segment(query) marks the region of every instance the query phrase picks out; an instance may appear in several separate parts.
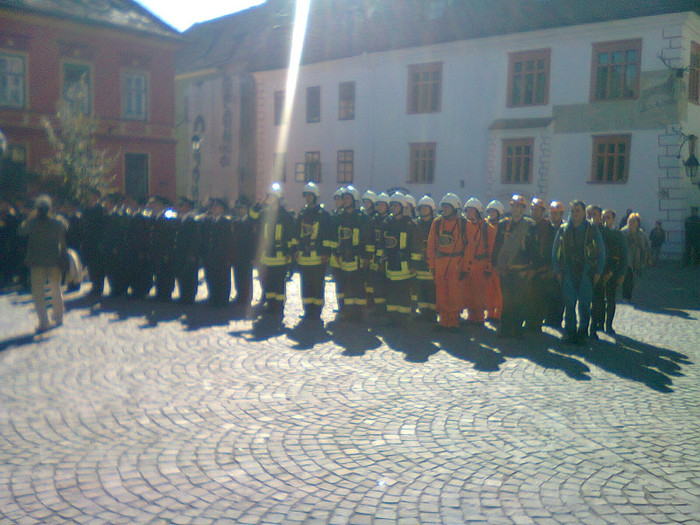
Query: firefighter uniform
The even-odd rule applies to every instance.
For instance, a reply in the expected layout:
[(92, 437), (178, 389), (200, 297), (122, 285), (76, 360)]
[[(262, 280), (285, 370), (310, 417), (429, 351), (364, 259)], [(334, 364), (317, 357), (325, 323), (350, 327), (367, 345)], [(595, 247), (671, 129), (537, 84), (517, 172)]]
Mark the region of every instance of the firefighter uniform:
[[(268, 204), (262, 211), (257, 205), (252, 208), (250, 214), (252, 218), (259, 220), (260, 236), (261, 243), (260, 248), (259, 265), (261, 281), (265, 303), (265, 312), (278, 316), (282, 316), (284, 312), (284, 305), (286, 298), (286, 277), (292, 261), (292, 256), (297, 243), (296, 234), (296, 225), (293, 215), (280, 204), (282, 196), (281, 186), (275, 182), (268, 191), (266, 200)], [(271, 200), (276, 198), (276, 203)]]
[(320, 192), (314, 183), (308, 183), (303, 191), (304, 195), (308, 194), (313, 195), (313, 203), (306, 205), (299, 213), (297, 220), (297, 232), (298, 244), (296, 252), (296, 261), (299, 269), (300, 277), (302, 304), (304, 311), (304, 319), (313, 320), (319, 320), (324, 303), (325, 281), (325, 275), (328, 258), (331, 250), (330, 231), (330, 215), (317, 201)]
[(155, 283), (156, 293), (156, 299), (160, 301), (171, 301), (175, 280), (174, 251), (176, 234), (178, 223), (177, 213), (174, 210), (167, 208), (158, 213), (155, 218), (151, 240), (152, 257), (154, 266)]
[(220, 208), (221, 214), (217, 210), (214, 214), (210, 214), (201, 222), (201, 228), (203, 241), (202, 252), (202, 261), (205, 272), (205, 278), (209, 292), (208, 301), (209, 305), (216, 308), (227, 306), (231, 292), (231, 275), (233, 240), (233, 235), (231, 219), (222, 213), (226, 208), (226, 203), (219, 199), (213, 199), (211, 208)]
[(345, 207), (344, 211), (335, 216), (332, 233), (331, 246), (337, 258), (338, 270), (337, 277), (343, 300), (343, 305), (341, 310), (343, 319), (360, 322), (363, 309), (366, 305), (366, 295), (361, 270), (369, 265), (369, 259), (373, 244), (371, 224), (368, 217), (358, 209), (359, 199), (359, 193), (352, 185), (343, 189), (343, 196), (344, 202), (348, 199), (352, 199), (351, 204)]
[(380, 261), (376, 253), (372, 253), (379, 244), (381, 239), (382, 224), (387, 219), (389, 215), (387, 211), (389, 203), (389, 195), (385, 193), (380, 193), (375, 200), (375, 214), (370, 220), (370, 224), (373, 231), (373, 237), (374, 241), (368, 249), (372, 256), (368, 271), (368, 293), (370, 288), (373, 295), (376, 316), (380, 316), (386, 314), (386, 305), (387, 281), (385, 272), (380, 271)]
[[(466, 228), (467, 243), (465, 251), (465, 269), (466, 275), (463, 280), (464, 304), (467, 310), (469, 322), (478, 324), (483, 323), (486, 306), (485, 300), (488, 283), (487, 274), (491, 272), (489, 240), (487, 223), (481, 216), (483, 212), (483, 206), (478, 199), (470, 198), (465, 205), (468, 214)], [(472, 218), (469, 208), (473, 208), (476, 212)]]
[[(415, 220), (417, 240), (421, 253), (413, 254), (415, 274), (414, 283), (417, 294), (417, 305), (419, 309), (419, 318), (422, 320), (435, 323), (436, 319), (436, 299), (435, 282), (429, 267), (427, 253), (430, 230), (434, 219), (435, 205), (433, 199), (428, 196), (424, 196), (418, 202), (419, 217)], [(424, 217), (421, 211), (423, 206), (428, 206), (432, 212)]]
[[(436, 307), (439, 325), (444, 328), (458, 328), (460, 314), (463, 308), (463, 296), (460, 278), (465, 268), (465, 251), (467, 243), (466, 228), (466, 219), (461, 212), (461, 204), (458, 197), (454, 194), (449, 193), (441, 200), (442, 215), (433, 221), (428, 239), (427, 254), (429, 267), (434, 275), (436, 290)], [(452, 207), (452, 211), (447, 217), (444, 210), (448, 206)]]
[[(486, 273), (487, 282), (485, 300), (486, 312), (487, 318), (491, 321), (500, 321), (501, 315), (502, 303), (500, 281), (498, 272), (494, 270), (492, 265), (491, 271)], [(487, 223), (488, 229), (487, 229), (489, 249), (489, 259), (493, 262), (493, 250), (498, 229), (498, 223), (504, 212), (504, 207), (499, 201), (494, 200), (487, 205), (486, 210), (488, 216)]]
[[(383, 222), (381, 230), (381, 238), (376, 251), (387, 278), (387, 289), (386, 306), (387, 312), (393, 322), (403, 325), (407, 324), (411, 311), (412, 302), (411, 295), (411, 280), (414, 271), (413, 266), (421, 256), (417, 233), (417, 226), (409, 216), (403, 214), (406, 203), (405, 195), (397, 191), (390, 199), (392, 213)], [(395, 210), (394, 203), (401, 204), (401, 210)]]
[(173, 245), (173, 259), (174, 273), (178, 283), (180, 302), (184, 304), (193, 304), (197, 295), (199, 262), (201, 255), (201, 240), (200, 221), (196, 215), (191, 209), (194, 203), (188, 200), (184, 200), (187, 207), (178, 216)]

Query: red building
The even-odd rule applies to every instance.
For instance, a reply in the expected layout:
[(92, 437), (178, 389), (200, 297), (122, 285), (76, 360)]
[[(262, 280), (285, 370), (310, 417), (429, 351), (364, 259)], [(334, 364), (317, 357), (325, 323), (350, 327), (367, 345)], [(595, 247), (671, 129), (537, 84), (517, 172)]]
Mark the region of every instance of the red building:
[(0, 128), (6, 136), (9, 146), (4, 159), (0, 182), (5, 186), (14, 185), (23, 172), (40, 173), (43, 159), (52, 154), (42, 120), (55, 116), (59, 99), (72, 97), (78, 82), (85, 81), (87, 93), (84, 110), (98, 118), (97, 147), (118, 158), (113, 187), (138, 199), (155, 194), (175, 198), (175, 113), (174, 56), (181, 41), (180, 34), (132, 0), (110, 0), (103, 2), (72, 0), (16, 0), (0, 3)]

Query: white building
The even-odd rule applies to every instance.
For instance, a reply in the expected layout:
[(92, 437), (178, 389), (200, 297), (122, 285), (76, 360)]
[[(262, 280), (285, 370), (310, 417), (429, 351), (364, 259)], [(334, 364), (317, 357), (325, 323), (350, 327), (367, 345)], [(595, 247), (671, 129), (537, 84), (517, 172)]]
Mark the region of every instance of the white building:
[[(650, 2), (648, 10), (614, 6), (623, 2), (591, 2), (579, 13), (544, 13), (556, 3), (548, 0), (522, 0), (524, 7), (511, 21), (493, 20), (498, 13), (482, 13), (482, 25), (472, 16), (469, 29), (454, 3), (435, 0), (420, 13), (431, 33), (378, 43), (376, 31), (392, 27), (375, 19), (388, 13), (372, 14), (375, 34), (353, 27), (353, 45), (329, 51), (322, 43), (341, 41), (347, 35), (332, 29), (319, 34), (319, 18), (310, 17), (307, 45), (311, 46), (300, 69), (290, 122), (284, 125), (282, 111), (287, 93), (287, 68), (259, 68), (253, 71), (256, 97), (255, 148), (256, 195), (260, 198), (273, 180), (283, 182), (289, 207), (298, 209), (302, 204), (301, 189), (307, 180), (317, 180), (327, 203), (338, 186), (351, 183), (359, 189), (407, 188), (417, 198), (427, 193), (437, 199), (450, 190), (465, 198), (476, 196), (485, 203), (495, 197), (507, 203), (513, 192), (567, 203), (575, 198), (616, 210), (620, 218), (628, 207), (640, 212), (646, 230), (660, 219), (669, 233), (666, 254), (678, 258), (683, 245), (682, 222), (690, 206), (700, 204), (700, 188), (689, 180), (681, 163), (690, 154), (681, 134), (700, 134), (699, 76), (700, 52), (700, 19), (695, 2)], [(429, 24), (460, 24), (458, 37), (443, 34)], [(596, 9), (599, 3), (613, 5), (606, 20)], [(394, 18), (392, 23), (407, 25), (406, 19)], [(358, 48), (358, 34), (366, 38)]]

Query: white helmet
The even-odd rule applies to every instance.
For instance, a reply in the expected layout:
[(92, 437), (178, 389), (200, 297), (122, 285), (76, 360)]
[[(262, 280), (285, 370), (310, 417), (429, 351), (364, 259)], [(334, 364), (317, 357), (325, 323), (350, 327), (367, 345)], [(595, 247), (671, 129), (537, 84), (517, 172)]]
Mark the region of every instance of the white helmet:
[(406, 207), (407, 201), (407, 200), (406, 196), (402, 193), (398, 191), (394, 193), (393, 193), (390, 198), (389, 200), (389, 204), (396, 203), (394, 202), (401, 204), (402, 208)]
[(448, 204), (452, 206), (456, 210), (461, 209), (461, 202), (459, 198), (456, 194), (450, 192), (443, 196), (440, 202), (440, 207), (444, 204)]
[(465, 204), (465, 209), (471, 207), (471, 208), (475, 208), (480, 214), (483, 214), (484, 210), (483, 205), (478, 199), (471, 197)]
[(373, 203), (375, 203), (377, 197), (376, 193), (371, 190), (367, 190), (362, 196), (362, 200), (368, 200), (372, 202)]
[(414, 197), (410, 194), (406, 194), (406, 204), (412, 205), (411, 206), (415, 209), (416, 207), (416, 201)]
[(271, 195), (276, 197), (279, 199), (283, 198), (282, 197), (282, 186), (278, 183), (276, 182), (272, 184), (267, 192), (268, 195)]
[(425, 195), (418, 201), (417, 206), (419, 208), (422, 206), (428, 206), (434, 211), (436, 210), (436, 206), (434, 201), (430, 196), (426, 195)]
[(359, 202), (360, 196), (359, 192), (354, 186), (350, 185), (346, 186), (348, 187), (342, 188), (342, 195), (346, 195), (347, 194), (351, 195), (356, 203)]
[(304, 187), (302, 191), (302, 195), (308, 193), (313, 194), (317, 199), (320, 195), (320, 191), (317, 185), (313, 182), (308, 182)]
[(377, 195), (375, 202), (375, 205), (379, 203), (384, 203), (388, 206), (390, 201), (390, 197), (386, 192), (382, 192)]
[(334, 192), (333, 197), (336, 198), (342, 197), (343, 193), (345, 192), (345, 188), (344, 187), (340, 187)]
[(486, 210), (487, 212), (491, 209), (494, 209), (498, 211), (499, 215), (499, 216), (503, 216), (505, 210), (503, 205), (500, 201), (496, 200), (493, 200), (487, 204)]

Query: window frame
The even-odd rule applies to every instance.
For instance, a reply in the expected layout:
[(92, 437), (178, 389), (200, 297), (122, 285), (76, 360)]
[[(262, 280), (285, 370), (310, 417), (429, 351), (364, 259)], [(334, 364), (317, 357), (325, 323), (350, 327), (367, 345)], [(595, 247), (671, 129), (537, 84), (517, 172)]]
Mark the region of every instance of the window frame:
[[(354, 150), (337, 150), (337, 183), (344, 184), (353, 183), (354, 177)], [(349, 160), (342, 157), (349, 156)], [(349, 170), (349, 179), (347, 176)]]
[[(416, 64), (408, 66), (407, 85), (407, 114), (428, 114), (441, 112), (441, 106), (443, 78), (443, 62), (429, 62), (431, 63)], [(416, 82), (413, 75), (427, 73), (439, 73), (439, 77), (437, 80), (431, 79), (424, 81), (420, 78)], [(424, 97), (427, 97), (428, 107), (423, 107)], [(433, 94), (436, 100), (433, 102)]]
[(691, 40), (690, 62), (689, 63), (690, 66), (688, 84), (688, 101), (696, 105), (700, 105), (700, 43)]
[[(408, 182), (418, 184), (430, 184), (435, 183), (437, 162), (437, 142), (421, 142), (419, 143), (409, 143), (409, 177)], [(422, 174), (426, 175), (429, 171), (431, 177), (418, 175)]]
[[(317, 184), (321, 182), (321, 151), (305, 151), (304, 174), (304, 182), (313, 182)], [(316, 173), (310, 173), (315, 169)]]
[[(534, 137), (501, 138), (501, 184), (507, 185), (516, 184), (531, 184), (533, 181), (533, 176), (535, 145), (535, 141)], [(523, 152), (509, 155), (509, 148), (517, 148), (519, 147), (525, 147), (529, 148), (529, 153)], [(522, 159), (528, 159), (527, 167), (528, 165), (527, 180), (523, 180), (523, 170), (525, 165)], [(509, 159), (512, 159), (511, 166), (516, 166), (516, 161), (520, 163), (517, 168), (517, 180), (515, 170), (508, 170)]]
[(285, 90), (278, 90), (274, 92), (273, 98), (274, 96), (273, 105), (274, 105), (273, 112), (273, 122), (274, 126), (278, 126), (282, 125), (283, 120), (284, 116), (284, 109), (286, 93)]
[[(592, 43), (591, 72), (590, 102), (608, 102), (630, 100), (635, 100), (639, 98), (640, 92), (641, 60), (642, 50), (642, 39), (632, 39)], [(598, 98), (598, 77), (599, 73), (598, 56), (602, 53), (612, 53), (622, 51), (625, 55), (631, 50), (635, 50), (637, 54), (637, 59), (633, 62), (623, 61), (625, 69), (631, 64), (636, 65), (636, 72), (634, 84), (634, 92), (633, 96), (624, 96), (625, 77), (621, 81), (620, 91), (621, 95), (613, 98), (609, 95), (603, 98)], [(612, 81), (610, 79), (606, 88), (609, 92), (612, 86)], [(612, 79), (612, 75), (608, 73), (608, 78)], [(610, 62), (611, 65), (616, 62)], [(611, 69), (612, 65), (607, 68)]]
[[(506, 107), (527, 107), (547, 105), (549, 102), (548, 97), (551, 72), (551, 48), (532, 50), (508, 53), (508, 82)], [(521, 90), (520, 101), (514, 104), (513, 95), (516, 75), (524, 78), (533, 74), (533, 81), (532, 102), (528, 103), (524, 101), (526, 92), (525, 87), (526, 82), (523, 82), (523, 87)], [(543, 100), (540, 102), (536, 101), (537, 87), (537, 76), (541, 73), (545, 75), (543, 90)], [(534, 61), (534, 71), (530, 73), (524, 69), (520, 72), (515, 72), (516, 64), (528, 62)], [(536, 65), (539, 60), (544, 60), (544, 68), (541, 72)]]
[[(631, 155), (631, 134), (612, 134), (608, 135), (592, 135), (592, 149), (590, 183), (595, 184), (626, 184), (629, 179), (629, 170)], [(609, 145), (614, 142), (618, 145), (623, 142), (625, 145), (623, 175), (623, 180), (598, 180), (597, 173), (598, 169), (598, 155), (599, 157), (598, 147), (601, 143)], [(611, 153), (604, 151), (603, 168), (603, 176), (608, 170), (606, 160), (613, 156), (617, 159), (620, 154), (618, 151)], [(615, 164), (613, 166), (613, 172), (617, 171)]]
[(18, 104), (14, 104), (7, 102), (4, 104), (0, 98), (0, 107), (10, 109), (23, 109), (27, 108), (27, 55), (23, 53), (14, 53), (0, 50), (0, 57), (5, 57), (10, 60), (16, 59), (22, 62), (22, 74), (8, 73), (0, 75), (0, 77), (11, 76), (21, 78), (21, 86), (19, 90), (21, 95), (21, 100)]
[[(121, 75), (122, 87), (122, 118), (126, 120), (141, 121), (147, 121), (149, 113), (149, 105), (150, 81), (148, 73), (140, 70), (123, 70)], [(143, 80), (143, 90), (141, 94), (143, 109), (141, 114), (127, 114), (127, 108), (129, 99), (127, 95), (127, 88), (126, 83), (128, 78), (136, 78), (139, 77)]]
[(306, 88), (306, 123), (320, 123), (321, 119), (321, 86), (311, 86)]
[(87, 83), (88, 95), (87, 108), (82, 113), (86, 115), (92, 115), (93, 111), (93, 103), (94, 97), (93, 88), (94, 84), (93, 77), (93, 65), (87, 62), (76, 60), (61, 60), (61, 93), (62, 99), (67, 103), (71, 103), (71, 99), (67, 97), (67, 91), (73, 84), (67, 86), (66, 79), (66, 67), (70, 65), (77, 66), (81, 66), (87, 69)]
[[(339, 95), (338, 116), (338, 120), (355, 120), (356, 83), (353, 81), (348, 81), (339, 83)], [(343, 88), (351, 88), (351, 97), (344, 97)]]

